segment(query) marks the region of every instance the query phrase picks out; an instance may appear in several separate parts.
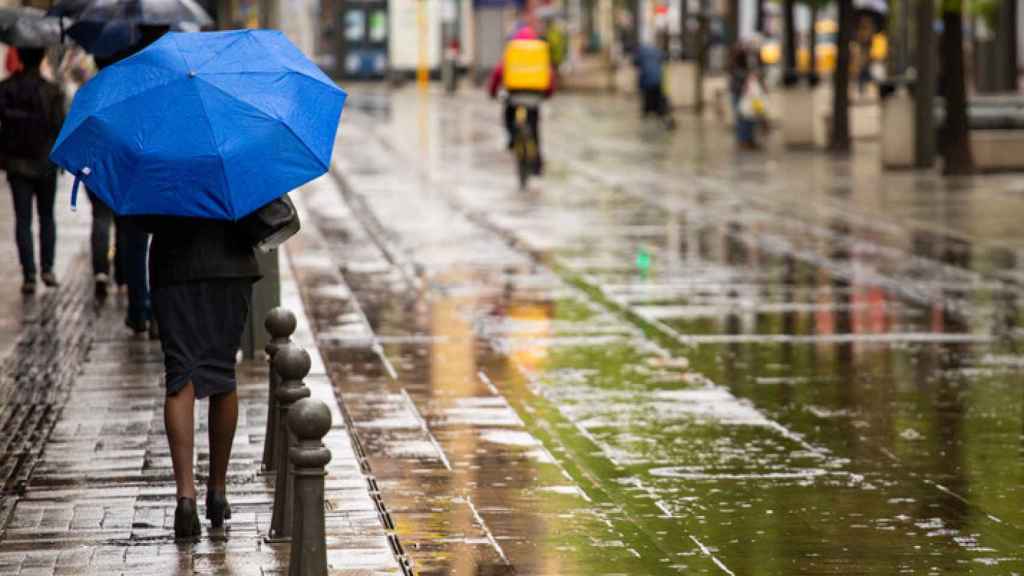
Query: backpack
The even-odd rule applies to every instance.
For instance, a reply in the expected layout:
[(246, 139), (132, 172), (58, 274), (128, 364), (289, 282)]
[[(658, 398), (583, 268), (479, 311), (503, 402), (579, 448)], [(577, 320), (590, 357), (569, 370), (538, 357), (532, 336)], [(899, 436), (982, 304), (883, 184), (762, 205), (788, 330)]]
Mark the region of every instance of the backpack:
[(0, 153), (7, 157), (37, 160), (46, 158), (53, 141), (53, 132), (44, 101), (43, 81), (18, 74), (0, 84)]
[(515, 39), (508, 42), (504, 56), (504, 80), (506, 89), (510, 91), (547, 91), (551, 86), (551, 56), (548, 43), (542, 40)]

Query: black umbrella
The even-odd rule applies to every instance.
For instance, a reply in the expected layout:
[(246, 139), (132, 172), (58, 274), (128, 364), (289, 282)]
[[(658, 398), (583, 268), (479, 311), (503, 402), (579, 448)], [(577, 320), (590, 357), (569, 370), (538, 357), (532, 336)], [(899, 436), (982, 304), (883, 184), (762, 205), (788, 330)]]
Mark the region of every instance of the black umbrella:
[(32, 48), (44, 48), (61, 44), (61, 26), (60, 19), (56, 17), (40, 16), (24, 16), (9, 26), (0, 28), (0, 41), (17, 47)]
[[(196, 31), (214, 22), (201, 6), (193, 0), (92, 0), (89, 5), (79, 10), (76, 23), (68, 29), (68, 35), (75, 39), (85, 50), (97, 56), (108, 57), (132, 46), (141, 40), (139, 26), (165, 26), (177, 31)], [(64, 9), (71, 10), (70, 1)]]
[(0, 29), (5, 29), (11, 27), (20, 18), (27, 16), (42, 16), (46, 13), (38, 8), (17, 6), (19, 7), (0, 7)]
[[(177, 26), (184, 25), (193, 25), (196, 29), (213, 24), (212, 19), (200, 5), (193, 0), (92, 0), (89, 4), (79, 11), (75, 19), (80, 22), (130, 21), (136, 24)], [(78, 2), (84, 0), (72, 0)]]
[(15, 7), (13, 8), (0, 8), (0, 42), (19, 47), (36, 48), (42, 48), (52, 46), (61, 42), (61, 18), (48, 16), (41, 10), (29, 7)]
[(95, 0), (58, 0), (47, 12), (48, 15), (55, 16), (63, 16), (73, 18), (77, 18), (81, 12), (97, 1)]

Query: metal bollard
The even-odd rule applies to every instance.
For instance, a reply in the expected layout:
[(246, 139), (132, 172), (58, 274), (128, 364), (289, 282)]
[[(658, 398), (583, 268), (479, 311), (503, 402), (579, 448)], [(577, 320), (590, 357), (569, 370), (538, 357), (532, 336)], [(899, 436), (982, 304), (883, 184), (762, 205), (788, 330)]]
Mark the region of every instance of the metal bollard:
[(273, 472), (276, 467), (277, 458), (275, 453), (276, 439), (280, 432), (280, 425), (278, 421), (276, 392), (280, 379), (273, 367), (273, 359), (278, 349), (291, 343), (290, 338), (296, 328), (296, 318), (292, 312), (282, 307), (275, 307), (268, 312), (265, 322), (265, 328), (271, 337), (265, 349), (268, 358), (269, 374), (268, 411), (263, 451), (262, 470), (265, 473)]
[(294, 443), (294, 437), (286, 425), (290, 406), (297, 401), (310, 396), (310, 392), (301, 380), (308, 374), (311, 367), (311, 359), (307, 352), (293, 343), (279, 349), (275, 355), (273, 366), (281, 378), (276, 394), (278, 405), (278, 423), (282, 426), (276, 439), (278, 445), (274, 452), (277, 456), (274, 504), (270, 533), (270, 541), (285, 541), (290, 538), (294, 511), (293, 506), (293, 481), (292, 468), (288, 455), (288, 450)]
[(288, 425), (297, 442), (289, 451), (294, 477), (295, 514), (293, 520), (289, 576), (327, 576), (325, 520), (325, 466), (331, 461), (331, 452), (321, 442), (331, 428), (332, 418), (328, 406), (321, 401), (309, 397), (296, 402), (290, 409)]

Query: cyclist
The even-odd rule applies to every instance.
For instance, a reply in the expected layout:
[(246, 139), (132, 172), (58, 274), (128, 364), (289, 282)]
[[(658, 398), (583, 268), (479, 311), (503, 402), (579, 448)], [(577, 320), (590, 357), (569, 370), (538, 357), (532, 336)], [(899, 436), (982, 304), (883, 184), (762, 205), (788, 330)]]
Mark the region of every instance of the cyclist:
[[(538, 175), (543, 171), (543, 161), (540, 152), (540, 117), (537, 96), (549, 97), (554, 91), (555, 86), (553, 69), (550, 60), (550, 51), (546, 43), (534, 30), (530, 25), (526, 24), (520, 27), (507, 43), (504, 56), (492, 74), (489, 85), (490, 96), (496, 98), (501, 87), (507, 94), (504, 110), (504, 121), (508, 136), (508, 149), (513, 149), (515, 130), (515, 112), (517, 107), (522, 105), (527, 107), (527, 121), (535, 137), (538, 151), (537, 170)], [(543, 50), (536, 49), (542, 45)]]

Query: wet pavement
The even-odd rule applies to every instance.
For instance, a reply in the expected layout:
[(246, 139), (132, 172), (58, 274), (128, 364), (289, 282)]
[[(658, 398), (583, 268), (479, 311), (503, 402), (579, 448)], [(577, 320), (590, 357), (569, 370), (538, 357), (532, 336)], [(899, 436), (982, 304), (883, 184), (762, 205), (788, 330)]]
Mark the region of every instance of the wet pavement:
[[(175, 487), (163, 424), (163, 362), (158, 342), (133, 336), (122, 326), (126, 302), (119, 296), (98, 307), (93, 303), (91, 277), (83, 270), (73, 270), (56, 300), (40, 300), (38, 331), (31, 326), (23, 330), (13, 362), (19, 366), (16, 401), (3, 404), (3, 415), (11, 415), (0, 439), (0, 447), (21, 447), (20, 459), (4, 453), (3, 468), (16, 464), (17, 474), (0, 498), (0, 575), (57, 575), (286, 574), (290, 545), (265, 542), (272, 514), (274, 477), (259, 474), (267, 408), (267, 370), (265, 361), (245, 361), (239, 368), (240, 418), (229, 471), (228, 493), (234, 515), (222, 529), (212, 530), (204, 520), (203, 538), (196, 543), (174, 541)], [(299, 327), (292, 340), (312, 352), (312, 369), (305, 382), (314, 396), (331, 406), (334, 424), (324, 441), (332, 453), (326, 483), (327, 555), (332, 576), (402, 575), (378, 505), (353, 446), (308, 325), (290, 267), (282, 265), (283, 303), (299, 316)], [(207, 473), (206, 401), (197, 403), (196, 464), (197, 484), (204, 485)]]
[[(480, 97), (355, 90), (345, 115), (332, 177), (321, 178), (295, 196), (305, 224), (283, 259), (285, 302), (300, 313), (299, 343), (315, 354), (309, 385), (334, 411), (327, 495), (328, 548), (332, 574), (1001, 574), (1024, 573), (1022, 485), (1024, 430), (1018, 300), (1024, 275), (1017, 261), (1024, 186), (1012, 175), (949, 180), (921, 173), (880, 173), (875, 143), (861, 142), (850, 160), (809, 153), (737, 154), (721, 124), (681, 116), (677, 133), (636, 121), (633, 103), (593, 95), (557, 97), (548, 107), (543, 132), (548, 175), (521, 193), (503, 145), (498, 106)], [(4, 492), (0, 496), (0, 574), (283, 574), (287, 548), (264, 543), (274, 480), (258, 475), (266, 399), (264, 364), (244, 363), (240, 371), (243, 408), (230, 476), (234, 521), (193, 546), (172, 540), (173, 484), (162, 426), (159, 346), (122, 330), (123, 298), (94, 309), (84, 252), (69, 250), (62, 258), (67, 283), (27, 304), (8, 290), (0, 303), (11, 310), (2, 379)], [(202, 426), (196, 438), (201, 485), (207, 450)]]
[(472, 94), (454, 98), (356, 91), (346, 114), (335, 165), (343, 190), (322, 179), (300, 197), (317, 246), (297, 251), (296, 267), (327, 368), (406, 555), (420, 574), (877, 574), (1010, 574), (1024, 571), (1021, 462), (1024, 419), (1018, 347), (1022, 192), (1019, 179), (1007, 175), (948, 181), (930, 174), (880, 172), (876, 144), (861, 142), (850, 160), (812, 153), (738, 154), (719, 124), (684, 117), (676, 134), (635, 120), (635, 105), (613, 98), (565, 96), (549, 104), (543, 130), (548, 175), (520, 193), (502, 141), (498, 106)]

